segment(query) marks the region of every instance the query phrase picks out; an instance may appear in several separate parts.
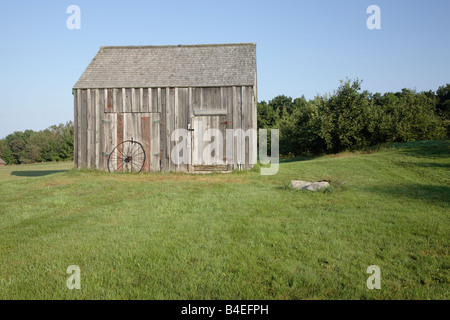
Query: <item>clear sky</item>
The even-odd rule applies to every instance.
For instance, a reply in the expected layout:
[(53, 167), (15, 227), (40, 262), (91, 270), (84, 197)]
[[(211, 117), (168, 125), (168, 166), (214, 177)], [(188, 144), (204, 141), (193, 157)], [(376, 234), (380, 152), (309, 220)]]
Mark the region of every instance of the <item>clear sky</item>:
[[(450, 81), (450, 0), (417, 1), (413, 0), (356, 0), (252, 1), (248, 0), (170, 1), (119, 0), (101, 1), (60, 0), (48, 1), (0, 1), (0, 139), (13, 132), (27, 129), (42, 130), (51, 125), (73, 120), (73, 100), (71, 89), (102, 45), (156, 45), (257, 42), (258, 100), (269, 100), (280, 94), (311, 99), (317, 94), (329, 93), (337, 88), (341, 79), (358, 77), (363, 80), (363, 88), (373, 92), (397, 91), (406, 88), (421, 90), (434, 90)], [(366, 13), (367, 7), (374, 4), (381, 8), (381, 30), (369, 30), (365, 24), (370, 15)], [(70, 14), (65, 12), (69, 5), (77, 5), (81, 10), (81, 29), (69, 30), (65, 23)]]

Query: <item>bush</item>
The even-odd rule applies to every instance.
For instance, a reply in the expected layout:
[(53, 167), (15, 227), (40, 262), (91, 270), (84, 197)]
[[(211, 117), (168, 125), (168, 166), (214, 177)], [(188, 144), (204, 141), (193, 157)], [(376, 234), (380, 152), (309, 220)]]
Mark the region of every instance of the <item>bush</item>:
[(398, 93), (372, 94), (367, 91), (361, 91), (361, 81), (357, 79), (353, 81), (347, 79), (341, 82), (337, 90), (331, 95), (318, 96), (308, 102), (303, 96), (294, 100), (283, 95), (275, 98), (267, 103), (263, 101), (258, 104), (258, 128), (278, 128), (280, 132), (280, 155), (304, 155), (359, 150), (379, 144), (394, 142), (404, 142), (418, 140), (433, 140), (443, 138), (448, 135), (450, 95), (450, 85), (439, 88), (437, 92), (417, 92), (413, 90), (405, 89)]

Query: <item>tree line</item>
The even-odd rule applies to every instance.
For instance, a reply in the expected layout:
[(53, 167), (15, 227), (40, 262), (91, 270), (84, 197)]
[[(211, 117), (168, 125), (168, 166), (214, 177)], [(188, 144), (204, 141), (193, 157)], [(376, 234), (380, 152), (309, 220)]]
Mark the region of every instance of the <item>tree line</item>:
[[(342, 80), (337, 90), (330, 94), (319, 95), (308, 101), (304, 96), (294, 99), (281, 94), (272, 100), (259, 102), (257, 106), (258, 117), (257, 122), (259, 129), (279, 129), (280, 137), (280, 154), (286, 156), (297, 156), (360, 150), (369, 147), (385, 143), (443, 139), (449, 136), (450, 122), (450, 83), (440, 87), (435, 91), (418, 92), (408, 89), (393, 93), (375, 94), (361, 90), (361, 80)], [(73, 160), (74, 127), (71, 121), (64, 124), (54, 125), (42, 131), (25, 130), (24, 132), (17, 131), (0, 140), (0, 157), (8, 164), (16, 164), (53, 161)], [(268, 136), (270, 146), (270, 132)]]
[(278, 96), (271, 100), (258, 103), (258, 128), (273, 129), (279, 129), (280, 139), (280, 154), (287, 156), (298, 156), (359, 150), (384, 143), (403, 142), (418, 140), (433, 140), (446, 138), (449, 134), (450, 114), (450, 83), (438, 88), (436, 92), (432, 91), (417, 92), (409, 89), (404, 89), (400, 92), (379, 94), (361, 90), (361, 79), (351, 80), (342, 80), (337, 90), (330, 94), (319, 95), (307, 102), (304, 96), (294, 99), (283, 95)]
[(27, 130), (23, 132), (17, 131), (0, 140), (0, 157), (8, 164), (17, 164), (41, 162), (56, 161), (73, 160), (73, 153), (74, 131), (73, 124), (71, 121), (64, 124), (54, 125), (44, 130), (39, 131)]

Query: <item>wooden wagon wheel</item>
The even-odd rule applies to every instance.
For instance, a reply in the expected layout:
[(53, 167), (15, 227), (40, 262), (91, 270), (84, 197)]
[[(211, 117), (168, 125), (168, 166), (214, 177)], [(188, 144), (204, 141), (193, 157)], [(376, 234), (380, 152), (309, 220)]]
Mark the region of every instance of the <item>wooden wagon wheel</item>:
[(132, 139), (124, 141), (115, 147), (113, 151), (109, 154), (107, 165), (109, 172), (132, 172), (139, 173), (143, 168), (145, 163), (146, 157), (145, 151), (141, 143), (137, 142)]

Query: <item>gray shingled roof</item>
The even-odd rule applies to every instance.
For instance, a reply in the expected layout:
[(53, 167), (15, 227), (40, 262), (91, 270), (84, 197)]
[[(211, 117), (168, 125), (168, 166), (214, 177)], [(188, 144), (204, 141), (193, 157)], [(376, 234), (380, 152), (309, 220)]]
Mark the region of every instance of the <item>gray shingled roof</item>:
[(84, 88), (112, 88), (135, 87), (195, 87), (252, 85), (256, 84), (256, 43), (242, 43), (237, 44), (186, 45), (174, 46), (119, 46), (101, 47), (74, 87), (75, 89)]

